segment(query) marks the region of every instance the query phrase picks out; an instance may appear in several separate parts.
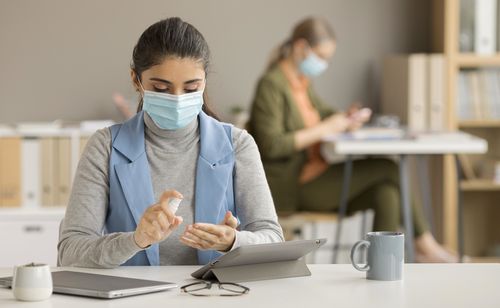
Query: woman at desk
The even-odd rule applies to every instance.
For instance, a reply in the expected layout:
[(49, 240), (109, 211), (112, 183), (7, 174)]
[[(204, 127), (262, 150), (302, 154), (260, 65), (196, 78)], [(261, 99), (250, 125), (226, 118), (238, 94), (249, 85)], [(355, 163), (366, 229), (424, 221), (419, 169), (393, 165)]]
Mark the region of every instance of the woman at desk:
[[(131, 80), (141, 98), (137, 114), (122, 124), (97, 131), (90, 139), (79, 162), (69, 203), (62, 226), (58, 247), (58, 261), (61, 266), (112, 267), (123, 265), (165, 265), (206, 264), (221, 254), (242, 245), (284, 241), (256, 144), (251, 136), (244, 131), (218, 121), (208, 104), (206, 93), (206, 84), (209, 61), (209, 48), (203, 36), (191, 25), (178, 18), (169, 18), (151, 25), (140, 37), (134, 49), (131, 67)], [(176, 211), (168, 206), (172, 198), (183, 199)]]
[[(267, 177), (278, 212), (287, 213), (298, 211), (308, 211), (329, 212), (338, 209), (344, 168), (342, 163), (328, 165), (320, 154), (320, 141), (328, 135), (358, 128), (370, 118), (365, 110), (352, 110), (347, 113), (336, 113), (321, 101), (310, 85), (310, 79), (319, 75), (328, 68), (328, 62), (334, 54), (336, 47), (334, 31), (325, 20), (317, 18), (309, 18), (300, 22), (294, 29), (290, 38), (279, 47), (267, 70), (258, 83), (252, 106), (249, 128), (259, 147)], [(349, 213), (370, 208), (375, 211), (374, 230), (396, 231), (400, 226), (399, 178), (397, 165), (393, 161), (386, 159), (365, 159), (354, 161), (348, 208)], [(413, 202), (412, 207), (415, 227), (417, 260), (424, 262), (450, 262), (457, 261), (457, 257), (440, 246), (429, 232), (420, 206)]]

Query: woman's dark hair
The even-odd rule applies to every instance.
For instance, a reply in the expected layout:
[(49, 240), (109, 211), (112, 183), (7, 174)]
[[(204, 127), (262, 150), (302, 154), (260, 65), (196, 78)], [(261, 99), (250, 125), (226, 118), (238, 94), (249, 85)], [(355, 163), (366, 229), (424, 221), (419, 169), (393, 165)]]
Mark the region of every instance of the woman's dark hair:
[(291, 36), (280, 45), (272, 54), (270, 62), (268, 66), (268, 70), (271, 69), (282, 60), (289, 56), (293, 43), (300, 39), (304, 39), (312, 47), (316, 46), (324, 41), (329, 40), (336, 41), (336, 36), (334, 30), (325, 19), (317, 17), (309, 17), (299, 22), (294, 28)]
[[(196, 28), (190, 24), (177, 17), (174, 17), (161, 20), (150, 26), (143, 32), (134, 48), (133, 53), (131, 68), (136, 74), (140, 82), (142, 73), (153, 66), (160, 64), (168, 57), (191, 58), (197, 61), (201, 61), (206, 75), (208, 71), (210, 57), (210, 53), (208, 45), (202, 34)], [(214, 118), (219, 119), (208, 105), (208, 98), (206, 88), (203, 97), (204, 98), (203, 111)], [(143, 102), (141, 98), (138, 108), (138, 112), (142, 110)]]

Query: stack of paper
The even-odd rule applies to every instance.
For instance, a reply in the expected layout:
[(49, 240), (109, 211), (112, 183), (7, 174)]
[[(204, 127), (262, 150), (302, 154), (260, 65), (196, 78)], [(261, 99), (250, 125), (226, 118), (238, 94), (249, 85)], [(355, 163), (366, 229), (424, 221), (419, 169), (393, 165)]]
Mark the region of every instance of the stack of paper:
[(62, 125), (62, 121), (55, 121), (51, 122), (26, 122), (18, 123), (16, 127), (17, 132), (24, 135), (37, 135), (41, 133), (57, 133), (61, 131)]
[(83, 132), (94, 132), (100, 129), (108, 127), (113, 125), (116, 123), (112, 120), (89, 120), (87, 121), (82, 121), (80, 124), (80, 130)]

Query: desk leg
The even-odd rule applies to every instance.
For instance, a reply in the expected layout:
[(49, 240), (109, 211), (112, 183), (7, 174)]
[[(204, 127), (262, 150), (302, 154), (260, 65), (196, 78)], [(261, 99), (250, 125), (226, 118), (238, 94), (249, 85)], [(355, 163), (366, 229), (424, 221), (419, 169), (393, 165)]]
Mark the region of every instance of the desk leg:
[(463, 206), (462, 194), (460, 186), (460, 183), (463, 177), (462, 171), (458, 155), (457, 153), (455, 156), (456, 169), (457, 179), (457, 213), (458, 215), (457, 220), (457, 224), (458, 246), (459, 262), (463, 262), (464, 250), (464, 232), (463, 227), (464, 223)]
[(332, 263), (337, 263), (338, 250), (340, 245), (341, 227), (342, 220), (346, 213), (348, 201), (348, 196), (350, 188), (350, 184), (352, 172), (352, 157), (349, 155), (347, 155), (344, 165), (344, 170), (343, 183), (342, 188), (339, 208), (337, 225), (334, 243), (333, 248), (333, 252)]
[(433, 216), (432, 201), (430, 185), (429, 168), (428, 161), (428, 156), (422, 155), (417, 155), (417, 164), (418, 174), (422, 196), (422, 200), (426, 217), (429, 223), (431, 233), (434, 234), (434, 223)]
[(414, 234), (411, 208), (410, 199), (409, 176), (408, 155), (400, 155), (399, 169), (400, 173), (400, 189), (402, 210), (405, 232), (406, 258), (406, 262), (410, 263), (414, 262)]

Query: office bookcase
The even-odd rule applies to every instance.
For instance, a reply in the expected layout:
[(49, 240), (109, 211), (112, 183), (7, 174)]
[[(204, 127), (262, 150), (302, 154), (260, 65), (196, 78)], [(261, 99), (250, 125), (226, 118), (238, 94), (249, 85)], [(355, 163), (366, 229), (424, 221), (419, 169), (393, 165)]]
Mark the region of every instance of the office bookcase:
[[(464, 212), (464, 224), (465, 254), (471, 256), (474, 261), (493, 261), (500, 262), (500, 258), (485, 257), (487, 250), (491, 247), (500, 243), (500, 184), (496, 184), (492, 179), (468, 179), (457, 182), (457, 172), (454, 157), (446, 156), (443, 160), (440, 171), (443, 175), (442, 190), (442, 206), (441, 222), (442, 240), (448, 247), (456, 249), (458, 245), (457, 237), (458, 231), (458, 202), (457, 185), (460, 185)], [(498, 158), (500, 153), (500, 119), (485, 119), (461, 120), (458, 116), (458, 76), (461, 70), (479, 68), (500, 68), (500, 52), (490, 55), (481, 55), (473, 53), (462, 53), (459, 48), (460, 6), (460, 0), (433, 0), (433, 51), (443, 53), (447, 61), (447, 108), (448, 112), (446, 121), (448, 130), (462, 130), (486, 139), (488, 143), (489, 149), (487, 154), (468, 157), (471, 163), (479, 161), (483, 162), (491, 157)]]
[[(50, 132), (37, 130), (20, 132), (14, 129), (0, 132), (0, 241), (4, 247), (11, 247), (0, 254), (0, 267), (9, 267), (30, 262), (45, 263), (56, 267), (57, 255), (57, 247), (59, 226), (64, 216), (72, 182), (82, 150), (93, 131), (83, 131), (78, 128), (62, 128)], [(52, 156), (47, 161), (47, 155)], [(46, 148), (51, 150), (47, 154)]]

